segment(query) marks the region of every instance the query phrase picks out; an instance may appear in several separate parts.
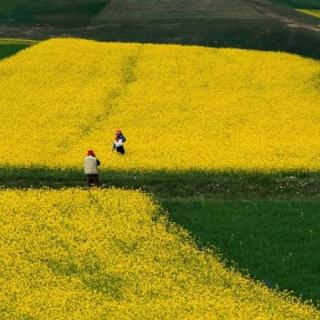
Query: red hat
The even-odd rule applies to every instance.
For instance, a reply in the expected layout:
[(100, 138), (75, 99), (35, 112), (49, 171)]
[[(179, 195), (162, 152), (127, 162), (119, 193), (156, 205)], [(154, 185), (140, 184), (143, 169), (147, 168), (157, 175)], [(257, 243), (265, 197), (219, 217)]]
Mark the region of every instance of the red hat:
[(121, 133), (121, 129), (119, 128), (117, 128), (116, 131), (116, 133)]
[(95, 156), (95, 154), (93, 150), (88, 150), (87, 155), (90, 156)]

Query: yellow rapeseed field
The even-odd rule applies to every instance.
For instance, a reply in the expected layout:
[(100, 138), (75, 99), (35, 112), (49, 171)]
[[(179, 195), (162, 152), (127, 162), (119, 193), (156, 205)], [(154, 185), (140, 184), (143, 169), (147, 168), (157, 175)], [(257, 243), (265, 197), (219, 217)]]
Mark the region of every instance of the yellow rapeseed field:
[[(186, 170), (190, 169), (213, 170), (237, 169), (252, 170), (297, 169), (320, 170), (320, 95), (319, 84), (320, 62), (284, 53), (271, 53), (232, 49), (219, 49), (162, 45), (151, 45), (107, 43), (70, 39), (54, 39), (39, 44), (0, 63), (0, 166), (66, 168), (81, 168), (83, 156), (88, 148), (96, 150), (104, 169), (140, 170), (145, 169)], [(120, 126), (127, 137), (127, 157), (121, 159), (111, 152), (114, 130)]]
[(320, 313), (314, 308), (286, 295), (275, 292), (224, 267), (215, 254), (209, 250), (199, 251), (186, 232), (169, 223), (157, 205), (146, 195), (135, 191), (109, 190), (91, 190), (71, 189), (57, 191), (45, 190), (0, 190), (0, 262), (0, 320), (25, 319), (51, 320), (132, 319), (192, 319), (196, 320), (215, 319), (290, 319), (313, 320), (320, 319)]

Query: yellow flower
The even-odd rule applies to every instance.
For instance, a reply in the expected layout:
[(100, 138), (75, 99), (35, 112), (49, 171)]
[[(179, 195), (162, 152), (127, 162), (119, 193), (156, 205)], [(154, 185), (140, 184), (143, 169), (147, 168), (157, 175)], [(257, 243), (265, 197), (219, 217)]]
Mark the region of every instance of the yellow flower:
[[(96, 151), (105, 169), (140, 170), (186, 170), (190, 169), (217, 170), (233, 169), (256, 170), (293, 169), (320, 170), (320, 144), (319, 107), (320, 95), (318, 77), (320, 70), (320, 62), (283, 53), (272, 53), (232, 49), (217, 49), (179, 46), (106, 43), (72, 39), (60, 39), (43, 42), (0, 63), (0, 137), (0, 166), (28, 167), (32, 166), (74, 168), (81, 168), (83, 155), (89, 147)], [(126, 145), (127, 157), (119, 158), (111, 152), (114, 130), (120, 126), (128, 139)]]
[(236, 272), (228, 270), (210, 250), (199, 251), (186, 231), (170, 224), (160, 212), (159, 207), (146, 195), (138, 192), (113, 189), (107, 190), (91, 190), (70, 189), (61, 191), (45, 190), (0, 190), (0, 307), (0, 319), (5, 320), (34, 318), (39, 320), (64, 319), (116, 319), (205, 319), (290, 319), (313, 320), (320, 319), (320, 313), (316, 309), (286, 295), (270, 290), (260, 283), (247, 279)]

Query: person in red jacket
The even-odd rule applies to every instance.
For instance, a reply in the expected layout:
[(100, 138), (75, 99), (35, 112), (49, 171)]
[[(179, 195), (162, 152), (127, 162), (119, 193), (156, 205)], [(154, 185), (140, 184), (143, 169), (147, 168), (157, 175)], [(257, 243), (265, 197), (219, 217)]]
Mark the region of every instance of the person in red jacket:
[(84, 173), (86, 174), (87, 178), (87, 182), (89, 187), (95, 186), (100, 187), (101, 185), (99, 174), (98, 166), (100, 166), (100, 162), (97, 158), (93, 150), (88, 150), (87, 155), (84, 160)]

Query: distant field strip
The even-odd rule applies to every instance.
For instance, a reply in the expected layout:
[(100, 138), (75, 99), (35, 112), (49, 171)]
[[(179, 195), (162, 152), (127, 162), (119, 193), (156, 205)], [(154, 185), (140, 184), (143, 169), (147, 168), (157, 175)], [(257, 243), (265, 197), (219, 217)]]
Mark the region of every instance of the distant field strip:
[[(88, 148), (93, 148), (102, 160), (103, 168), (127, 170), (229, 170), (320, 170), (320, 108), (320, 62), (282, 53), (270, 53), (230, 49), (215, 49), (177, 46), (103, 43), (82, 40), (60, 39), (40, 43), (0, 63), (0, 120), (1, 124), (0, 167), (15, 167), (82, 168), (82, 158)], [(120, 159), (110, 151), (115, 127), (121, 127), (128, 138), (127, 146), (128, 156)]]
[(320, 4), (319, 0), (272, 0), (273, 2), (286, 5), (291, 7), (294, 8), (301, 8), (316, 9), (320, 9)]
[(6, 58), (7, 58), (28, 47), (37, 43), (39, 42), (31, 40), (23, 39), (1, 39), (0, 37), (0, 60)]
[(121, 0), (119, 1), (112, 1), (94, 18), (93, 22), (106, 22), (114, 20), (122, 20), (126, 21), (143, 19), (147, 18), (151, 20), (160, 18), (165, 19), (194, 19), (219, 18), (226, 19), (231, 18), (246, 19), (260, 19), (264, 17), (256, 10), (245, 1), (241, 0), (236, 0), (194, 1), (193, 0), (163, 1), (156, 0), (140, 1)]
[(70, 189), (60, 191), (40, 190), (18, 191), (0, 191), (1, 222), (0, 241), (1, 272), (0, 279), (0, 316), (2, 320), (23, 319), (86, 319), (196, 319), (290, 319), (313, 320), (320, 319), (319, 311), (284, 294), (273, 292), (263, 285), (243, 277), (235, 271), (227, 270), (211, 251), (199, 251), (186, 232), (171, 224), (161, 214), (160, 208), (145, 195), (138, 192), (117, 190), (90, 191)]
[(297, 9), (297, 11), (310, 15), (317, 17), (319, 17), (320, 19), (320, 10), (303, 9)]
[(14, 10), (22, 5), (27, 1), (25, 0), (2, 0), (0, 6), (0, 15), (2, 15), (6, 14), (11, 11)]
[(39, 43), (39, 41), (24, 39), (14, 39), (14, 38), (12, 39), (0, 38), (0, 44), (34, 44)]
[(67, 1), (61, 1), (44, 0), (40, 1), (28, 0), (2, 0), (0, 6), (0, 22), (11, 23), (41, 24), (68, 25), (78, 26), (81, 25), (87, 25), (93, 17), (100, 12), (108, 2), (108, 0), (95, 0), (83, 1), (79, 0)]

